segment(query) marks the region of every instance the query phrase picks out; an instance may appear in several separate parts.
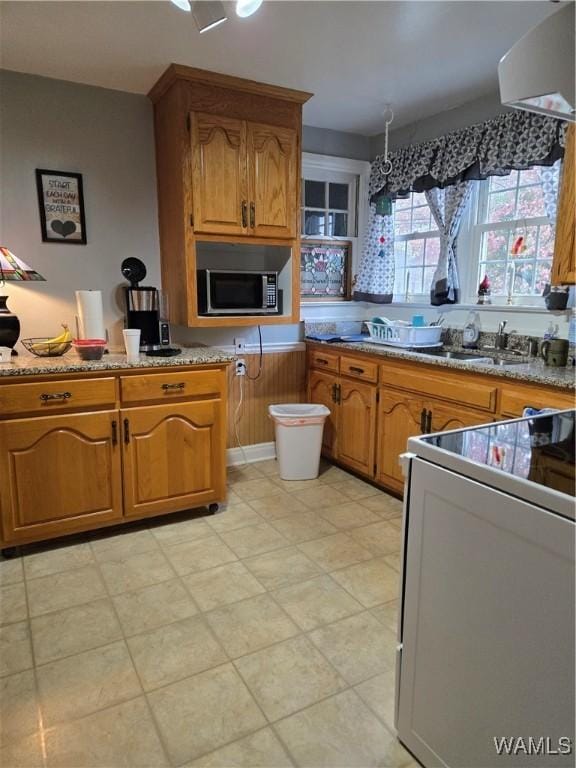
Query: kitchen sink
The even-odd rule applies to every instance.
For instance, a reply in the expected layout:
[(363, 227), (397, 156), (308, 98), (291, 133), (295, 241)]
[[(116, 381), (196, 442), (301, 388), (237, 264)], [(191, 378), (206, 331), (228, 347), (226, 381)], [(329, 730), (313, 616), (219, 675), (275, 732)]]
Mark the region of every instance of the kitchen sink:
[(465, 362), (473, 362), (477, 364), (505, 367), (519, 365), (525, 365), (527, 361), (520, 359), (495, 358), (485, 355), (480, 352), (466, 352), (447, 350), (436, 350), (420, 350), (418, 353), (439, 358), (458, 360)]
[(493, 359), (479, 353), (471, 353), (447, 350), (419, 350), (419, 354), (423, 354), (440, 358), (467, 361), (473, 361), (477, 362), (480, 361), (488, 363)]

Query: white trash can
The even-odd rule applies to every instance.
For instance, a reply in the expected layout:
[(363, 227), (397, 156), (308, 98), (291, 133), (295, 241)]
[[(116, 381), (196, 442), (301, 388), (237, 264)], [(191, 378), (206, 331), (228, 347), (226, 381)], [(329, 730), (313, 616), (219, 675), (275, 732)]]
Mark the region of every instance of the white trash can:
[(323, 432), (325, 419), (330, 414), (330, 410), (323, 405), (313, 404), (281, 404), (269, 406), (269, 415), (275, 425), (276, 454), (279, 463), (280, 477), (285, 480), (306, 480), (318, 477)]

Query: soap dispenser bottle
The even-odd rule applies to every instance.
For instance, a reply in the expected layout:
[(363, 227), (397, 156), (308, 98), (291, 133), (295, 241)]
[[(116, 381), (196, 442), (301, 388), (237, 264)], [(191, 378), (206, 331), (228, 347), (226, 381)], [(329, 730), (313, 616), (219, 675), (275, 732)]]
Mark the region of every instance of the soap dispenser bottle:
[(477, 349), (480, 331), (478, 323), (474, 314), (470, 313), (463, 330), (463, 334), (462, 347), (470, 349)]

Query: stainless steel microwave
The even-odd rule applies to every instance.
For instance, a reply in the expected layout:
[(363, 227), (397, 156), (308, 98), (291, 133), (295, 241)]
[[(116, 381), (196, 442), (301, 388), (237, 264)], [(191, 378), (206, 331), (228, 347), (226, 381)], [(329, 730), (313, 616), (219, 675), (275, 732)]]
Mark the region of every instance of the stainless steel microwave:
[(278, 280), (278, 272), (219, 270), (197, 270), (198, 313), (202, 315), (259, 315), (278, 314), (281, 310), (279, 301)]

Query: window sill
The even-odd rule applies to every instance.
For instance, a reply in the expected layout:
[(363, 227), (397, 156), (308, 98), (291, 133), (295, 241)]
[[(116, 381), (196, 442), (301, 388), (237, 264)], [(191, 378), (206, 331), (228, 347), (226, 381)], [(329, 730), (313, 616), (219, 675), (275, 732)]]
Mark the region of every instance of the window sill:
[(407, 309), (409, 308), (435, 310), (439, 312), (465, 310), (496, 312), (525, 313), (534, 313), (547, 314), (561, 316), (565, 314), (570, 315), (575, 308), (569, 307), (563, 310), (548, 310), (545, 306), (525, 305), (490, 304), (479, 305), (475, 303), (446, 304), (438, 306), (423, 302), (394, 302), (385, 306)]

